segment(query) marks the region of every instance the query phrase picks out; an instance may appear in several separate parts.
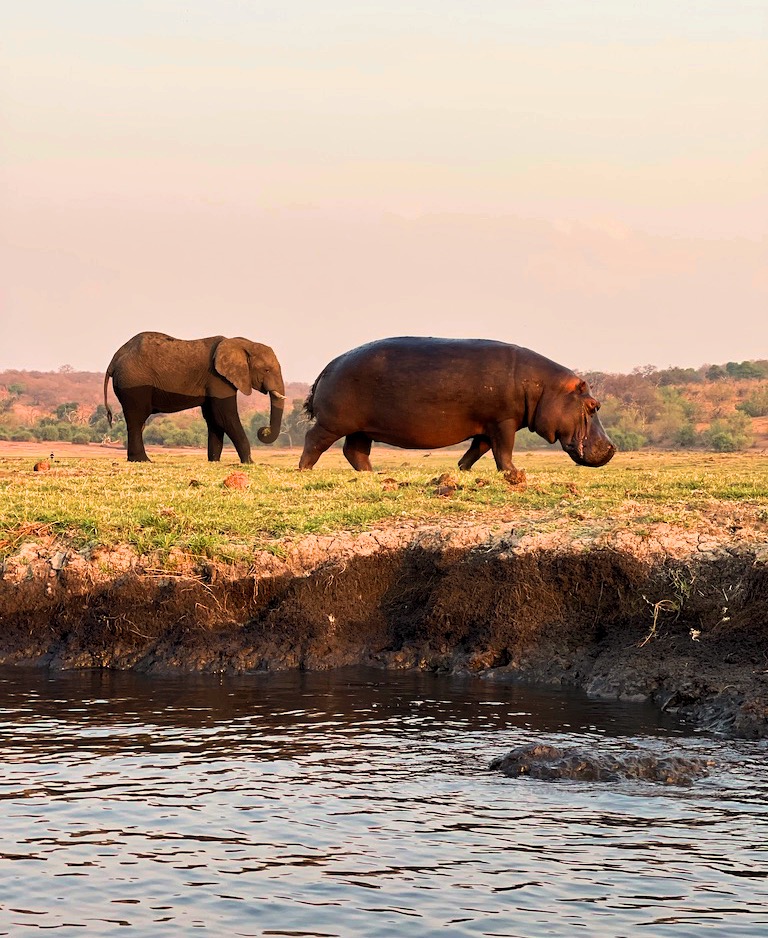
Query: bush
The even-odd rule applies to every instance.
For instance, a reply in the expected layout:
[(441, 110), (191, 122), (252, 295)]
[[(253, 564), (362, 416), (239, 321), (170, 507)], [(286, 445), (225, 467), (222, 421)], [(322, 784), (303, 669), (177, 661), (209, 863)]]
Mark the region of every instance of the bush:
[(678, 428), (673, 438), (676, 445), (682, 448), (690, 448), (694, 447), (700, 442), (698, 434), (694, 425), (689, 423)]
[(625, 428), (619, 426), (614, 428), (609, 432), (612, 440), (617, 447), (619, 451), (624, 451), (639, 450), (648, 442), (647, 438), (637, 430)]
[(702, 436), (706, 445), (718, 452), (734, 452), (748, 448), (752, 439), (751, 424), (749, 418), (741, 413), (735, 413), (727, 418), (714, 420), (708, 429), (703, 432)]
[(751, 417), (760, 417), (768, 415), (768, 387), (759, 389), (753, 393), (742, 402), (736, 405), (736, 409)]

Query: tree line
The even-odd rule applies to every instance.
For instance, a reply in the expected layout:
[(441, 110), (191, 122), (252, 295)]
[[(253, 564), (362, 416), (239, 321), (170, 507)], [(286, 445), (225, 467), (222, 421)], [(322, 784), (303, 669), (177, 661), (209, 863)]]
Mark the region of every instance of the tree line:
[[(621, 450), (637, 450), (646, 447), (673, 449), (700, 448), (723, 452), (747, 449), (753, 442), (753, 419), (768, 415), (768, 360), (753, 360), (692, 368), (640, 366), (627, 375), (593, 372), (583, 375), (602, 404), (601, 421)], [(126, 430), (121, 411), (116, 411), (112, 427), (108, 423), (104, 405), (89, 406), (74, 400), (60, 403), (41, 416), (38, 409), (25, 405), (25, 387), (22, 379), (0, 388), (0, 440), (83, 443), (126, 443)], [(197, 410), (156, 416), (149, 420), (143, 436), (147, 444), (170, 447), (206, 447), (207, 427)], [(294, 399), (286, 409), (277, 446), (301, 446), (308, 425), (301, 399)], [(251, 442), (256, 444), (258, 429), (269, 422), (267, 409), (244, 414), (243, 423)], [(519, 433), (517, 447), (523, 449), (546, 447), (546, 443), (532, 433)]]

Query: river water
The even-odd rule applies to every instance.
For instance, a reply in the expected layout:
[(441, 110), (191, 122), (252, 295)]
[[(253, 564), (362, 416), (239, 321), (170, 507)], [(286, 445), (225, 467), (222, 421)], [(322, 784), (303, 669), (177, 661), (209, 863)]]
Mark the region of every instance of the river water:
[[(0, 935), (52, 935), (377, 936), (605, 936), (768, 935), (768, 778), (765, 743), (725, 742), (696, 735), (649, 707), (591, 702), (579, 694), (515, 687), (475, 679), (361, 670), (238, 677), (151, 678), (113, 672), (57, 673), (17, 669), (0, 671)], [(490, 759), (533, 739), (611, 750), (632, 746), (705, 755), (718, 761), (710, 776), (689, 788), (670, 788), (647, 782), (589, 783), (510, 779), (488, 771)]]

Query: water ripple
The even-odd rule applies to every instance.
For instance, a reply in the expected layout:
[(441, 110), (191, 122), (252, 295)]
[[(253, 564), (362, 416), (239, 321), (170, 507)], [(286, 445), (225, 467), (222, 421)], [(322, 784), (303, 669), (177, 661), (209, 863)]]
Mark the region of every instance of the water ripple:
[[(206, 931), (214, 935), (368, 936), (449, 934), (455, 936), (621, 935), (641, 927), (656, 938), (697, 934), (763, 935), (768, 927), (768, 791), (764, 743), (730, 743), (696, 736), (650, 708), (592, 702), (573, 694), (484, 684), (477, 680), (356, 670), (325, 674), (260, 675), (246, 678), (152, 678), (103, 672), (58, 675), (23, 671), (0, 672), (0, 936), (33, 933), (116, 935), (129, 926), (136, 935)], [(641, 781), (611, 784), (514, 780), (488, 772), (489, 761), (512, 747), (538, 738), (611, 750), (633, 745), (661, 750), (671, 747), (715, 759), (715, 772), (692, 788), (672, 790)]]

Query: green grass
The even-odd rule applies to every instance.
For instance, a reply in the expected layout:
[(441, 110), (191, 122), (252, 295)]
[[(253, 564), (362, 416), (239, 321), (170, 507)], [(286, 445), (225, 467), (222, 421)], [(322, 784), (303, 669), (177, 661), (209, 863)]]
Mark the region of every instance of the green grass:
[[(374, 448), (375, 473), (354, 473), (338, 452), (327, 453), (311, 473), (296, 471), (297, 452), (255, 450), (256, 464), (243, 467), (231, 460), (209, 465), (203, 456), (155, 456), (152, 464), (129, 464), (122, 458), (57, 458), (49, 472), (34, 473), (32, 458), (0, 458), (0, 556), (11, 554), (25, 541), (47, 533), (74, 547), (132, 545), (138, 552), (165, 555), (174, 548), (199, 556), (225, 560), (244, 559), (260, 548), (282, 553), (285, 540), (305, 535), (360, 531), (377, 524), (448, 519), (490, 523), (513, 522), (518, 533), (551, 530), (567, 518), (576, 531), (624, 525), (638, 531), (661, 520), (693, 528), (705, 517), (741, 510), (759, 527), (768, 523), (768, 471), (765, 458), (753, 455), (619, 454), (608, 466), (593, 471), (575, 466), (564, 453), (520, 454), (515, 462), (528, 473), (526, 490), (512, 490), (486, 456), (471, 473), (457, 473), (458, 453), (444, 452), (429, 455)], [(443, 471), (455, 472), (460, 486), (452, 497), (438, 497), (433, 480)], [(221, 484), (231, 471), (245, 471), (249, 484), (246, 490), (228, 489)], [(394, 479), (398, 486), (390, 490), (383, 480)]]

